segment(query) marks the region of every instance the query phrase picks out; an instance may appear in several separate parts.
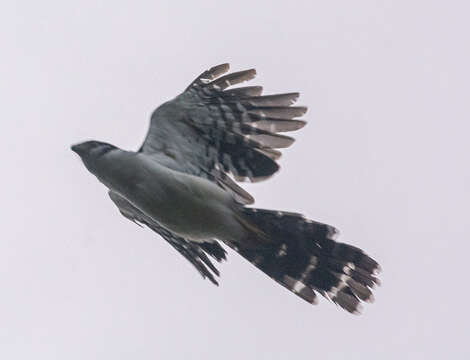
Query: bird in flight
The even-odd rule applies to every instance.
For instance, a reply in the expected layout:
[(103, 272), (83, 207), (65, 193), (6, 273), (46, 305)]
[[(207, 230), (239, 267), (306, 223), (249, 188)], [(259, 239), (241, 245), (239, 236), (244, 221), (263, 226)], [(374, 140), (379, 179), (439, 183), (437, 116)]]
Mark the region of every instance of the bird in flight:
[(219, 273), (210, 258), (219, 262), (226, 259), (226, 252), (221, 243), (231, 248), (277, 282), (309, 303), (317, 303), (317, 292), (349, 312), (358, 313), (362, 302), (373, 302), (372, 288), (378, 283), (379, 264), (359, 248), (335, 241), (337, 230), (332, 226), (311, 220), (297, 213), (259, 209), (247, 206), (254, 203), (253, 197), (236, 183), (248, 180), (253, 182), (265, 180), (279, 170), (278, 160), (281, 154), (278, 149), (290, 146), (295, 139), (280, 133), (298, 130), (306, 124), (303, 120), (295, 119), (306, 113), (306, 107), (292, 106), (298, 97), (298, 92), (263, 96), (261, 86), (229, 87), (255, 78), (255, 69), (229, 73), (229, 64), (221, 64), (202, 73), (177, 97), (161, 105), (153, 112), (147, 136), (138, 152), (126, 151), (107, 143), (96, 141), (87, 141), (74, 145), (70, 148), (80, 156), (87, 169), (107, 187), (109, 196), (124, 217), (139, 225), (145, 225), (162, 237), (194, 266), (202, 276), (217, 285), (216, 277)]

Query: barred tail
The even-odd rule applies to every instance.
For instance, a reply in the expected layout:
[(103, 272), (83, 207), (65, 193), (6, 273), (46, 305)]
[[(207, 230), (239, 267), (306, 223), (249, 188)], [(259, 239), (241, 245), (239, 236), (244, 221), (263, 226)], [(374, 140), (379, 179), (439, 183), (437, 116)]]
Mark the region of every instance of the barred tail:
[(316, 303), (316, 292), (331, 300), (346, 310), (352, 313), (360, 313), (360, 301), (371, 302), (374, 300), (371, 289), (380, 282), (376, 276), (380, 270), (378, 263), (367, 255), (360, 249), (353, 246), (337, 242), (333, 240), (337, 231), (334, 227), (307, 219), (303, 215), (292, 213), (250, 208), (243, 208), (244, 214), (250, 223), (261, 230), (268, 241), (259, 246), (237, 244), (234, 248), (238, 253), (279, 283), (309, 303)]

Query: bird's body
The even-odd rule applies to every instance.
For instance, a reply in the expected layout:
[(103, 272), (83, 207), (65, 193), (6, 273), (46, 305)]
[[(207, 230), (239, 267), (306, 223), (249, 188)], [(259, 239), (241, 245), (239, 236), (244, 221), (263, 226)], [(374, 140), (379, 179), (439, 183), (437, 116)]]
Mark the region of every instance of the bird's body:
[(255, 200), (234, 181), (246, 180), (261, 181), (273, 175), (279, 168), (276, 161), (281, 155), (277, 149), (290, 146), (294, 139), (278, 133), (300, 129), (306, 123), (294, 118), (304, 114), (307, 108), (291, 106), (298, 97), (297, 93), (261, 96), (261, 87), (243, 87), (225, 90), (229, 86), (251, 79), (256, 74), (253, 69), (220, 76), (228, 70), (228, 64), (222, 64), (206, 71), (193, 81), (181, 95), (157, 108), (152, 115), (151, 127), (139, 152), (125, 151), (106, 143), (90, 141), (75, 145), (71, 149), (79, 154), (88, 170), (92, 173), (108, 188), (110, 197), (125, 217), (134, 222), (145, 225), (159, 234), (196, 267), (201, 274), (217, 284), (213, 274), (220, 275), (207, 255), (219, 261), (225, 259), (225, 250), (219, 245), (220, 241), (233, 249), (276, 281), (308, 302), (314, 303), (317, 291), (353, 314), (357, 312), (361, 301), (373, 301), (371, 289), (378, 281), (376, 275), (379, 265), (361, 250), (333, 240), (337, 231), (332, 226), (309, 220), (301, 214), (248, 208)]
[(206, 242), (216, 238), (223, 241), (235, 241), (232, 234), (238, 234), (243, 237), (245, 231), (240, 223), (236, 220), (237, 205), (230, 193), (203, 178), (173, 170), (160, 164), (146, 154), (126, 151), (116, 148), (102, 155), (91, 170), (98, 179), (113, 192), (117, 193), (161, 225), (178, 235), (194, 242)]

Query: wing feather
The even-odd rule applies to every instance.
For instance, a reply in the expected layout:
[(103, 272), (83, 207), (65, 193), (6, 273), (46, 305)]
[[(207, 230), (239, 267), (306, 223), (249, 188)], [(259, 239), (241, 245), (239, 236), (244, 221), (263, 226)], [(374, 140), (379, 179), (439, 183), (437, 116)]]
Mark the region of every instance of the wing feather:
[(199, 244), (188, 241), (183, 238), (176, 235), (160, 225), (136, 208), (124, 198), (115, 192), (109, 190), (108, 195), (118, 208), (122, 215), (131, 221), (141, 226), (145, 225), (158, 234), (163, 238), (192, 264), (204, 278), (208, 278), (213, 284), (218, 285), (214, 275), (219, 276), (219, 272), (206, 254), (210, 255), (219, 262), (226, 259), (226, 253), (219, 243), (215, 241), (211, 243), (205, 243)]
[(300, 94), (296, 92), (262, 96), (262, 86), (250, 86), (228, 89), (228, 87), (253, 79), (256, 75), (256, 69), (227, 73), (230, 65), (222, 64), (205, 71), (192, 82), (183, 93), (156, 109), (152, 115), (150, 129), (140, 151), (155, 156), (155, 159), (176, 170), (206, 178), (229, 190), (244, 204), (252, 203), (252, 197), (233, 182), (228, 175), (239, 181), (259, 181), (270, 177), (280, 169), (276, 161), (282, 154), (276, 149), (289, 147), (294, 142), (293, 138), (278, 133), (299, 130), (306, 122), (297, 118), (305, 114), (307, 107), (293, 106)]

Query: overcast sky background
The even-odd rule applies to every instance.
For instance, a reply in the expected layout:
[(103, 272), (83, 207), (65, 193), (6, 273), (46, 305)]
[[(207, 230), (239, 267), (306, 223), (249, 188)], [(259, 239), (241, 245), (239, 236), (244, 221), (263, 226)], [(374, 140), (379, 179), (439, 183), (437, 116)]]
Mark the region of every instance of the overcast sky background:
[[(2, 236), (0, 242), (0, 358), (5, 359), (330, 359), (467, 359), (469, 354), (468, 261), (470, 233), (469, 100), (470, 90), (469, 3), (465, 1), (215, 1), (169, 2), (78, 1), (3, 1), (0, 6), (1, 66), (0, 73), (2, 177)], [(319, 306), (310, 306), (282, 288), (231, 251), (228, 263), (219, 266), (222, 276), (219, 289), (202, 280), (192, 266), (152, 231), (141, 229), (120, 216), (104, 190), (69, 148), (70, 144), (89, 139), (105, 140), (125, 149), (137, 149), (146, 133), (149, 116), (154, 107), (178, 94), (202, 71), (220, 62), (230, 62), (234, 70), (256, 67), (259, 75), (252, 84), (264, 85), (266, 93), (301, 91), (300, 105), (309, 105), (308, 126), (296, 134), (297, 143), (283, 153), (281, 172), (269, 181), (245, 187), (256, 197), (258, 207), (297, 211), (340, 228), (342, 241), (362, 247), (383, 265), (382, 286), (376, 290), (376, 303), (365, 306), (364, 315), (354, 317), (321, 298)]]

